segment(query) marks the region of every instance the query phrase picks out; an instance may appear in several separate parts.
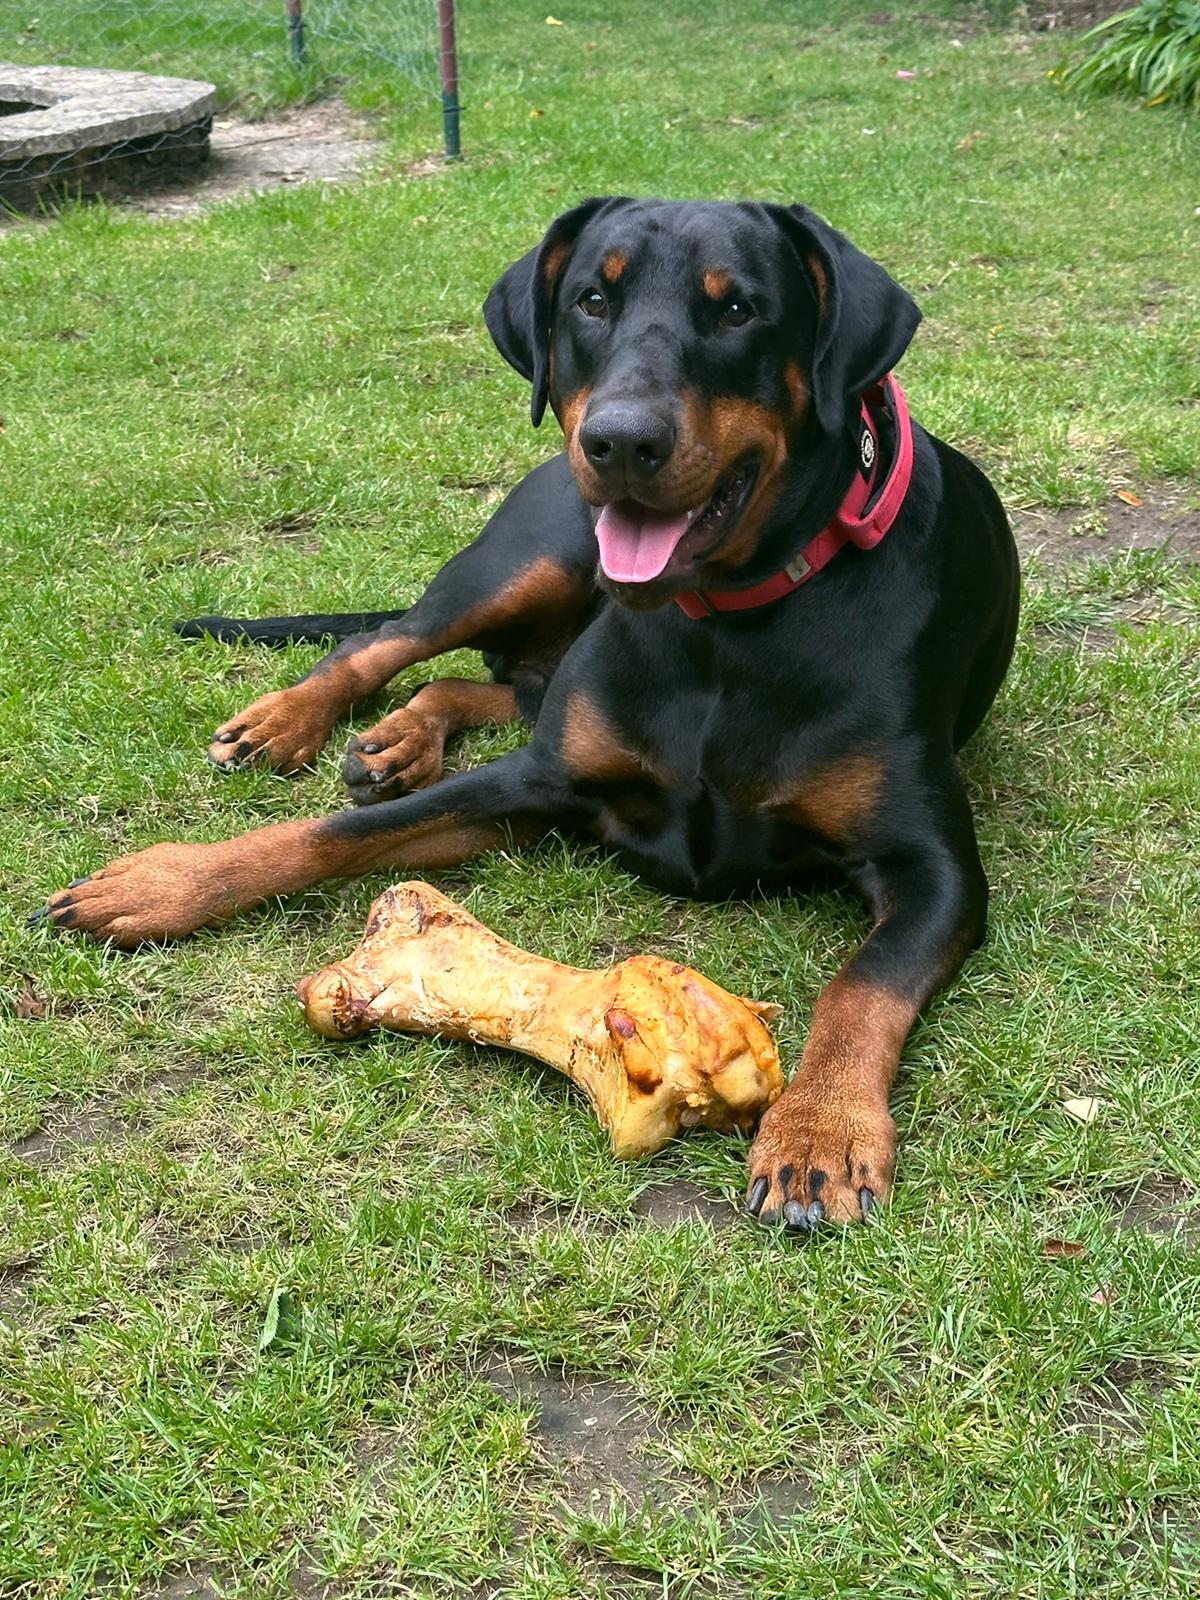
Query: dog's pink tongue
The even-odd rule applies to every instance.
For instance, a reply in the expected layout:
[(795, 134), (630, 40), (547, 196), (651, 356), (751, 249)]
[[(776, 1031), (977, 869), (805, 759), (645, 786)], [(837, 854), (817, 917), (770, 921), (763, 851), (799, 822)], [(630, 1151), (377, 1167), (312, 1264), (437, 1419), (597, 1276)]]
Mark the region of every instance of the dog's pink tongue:
[(662, 572), (688, 527), (687, 515), (666, 516), (627, 502), (622, 505), (613, 502), (602, 507), (595, 529), (602, 570), (611, 579), (618, 582), (644, 582), (654, 579)]

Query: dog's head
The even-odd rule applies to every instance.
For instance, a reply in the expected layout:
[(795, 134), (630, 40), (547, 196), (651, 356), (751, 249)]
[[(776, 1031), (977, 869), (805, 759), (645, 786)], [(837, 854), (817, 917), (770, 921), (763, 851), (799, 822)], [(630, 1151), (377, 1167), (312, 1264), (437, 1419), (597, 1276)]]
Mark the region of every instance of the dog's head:
[(532, 418), (536, 427), (549, 403), (563, 430), (567, 455), (581, 497), (598, 509), (596, 528), (602, 576), (619, 599), (634, 606), (657, 605), (679, 590), (728, 586), (752, 558), (773, 521), (789, 514), (782, 491), (857, 436), (858, 396), (893, 367), (908, 345), (921, 314), (886, 272), (803, 206), (591, 199), (555, 220), (539, 246), (508, 269), (486, 298), (484, 317), (499, 351), (532, 385)]

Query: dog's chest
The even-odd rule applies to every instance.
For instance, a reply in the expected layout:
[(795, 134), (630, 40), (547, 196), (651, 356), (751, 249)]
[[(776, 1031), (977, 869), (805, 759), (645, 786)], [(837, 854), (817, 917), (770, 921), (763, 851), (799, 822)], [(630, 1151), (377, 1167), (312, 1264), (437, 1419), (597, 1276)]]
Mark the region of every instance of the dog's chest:
[(861, 812), (873, 802), (876, 778), (872, 764), (855, 758), (832, 759), (822, 739), (807, 750), (802, 721), (793, 711), (780, 719), (739, 695), (714, 695), (692, 685), (666, 703), (659, 701), (641, 721), (622, 719), (609, 746), (593, 745), (594, 770), (578, 774), (598, 804), (594, 829), (638, 874), (679, 894), (721, 896), (761, 881), (787, 879), (804, 870), (841, 859)]

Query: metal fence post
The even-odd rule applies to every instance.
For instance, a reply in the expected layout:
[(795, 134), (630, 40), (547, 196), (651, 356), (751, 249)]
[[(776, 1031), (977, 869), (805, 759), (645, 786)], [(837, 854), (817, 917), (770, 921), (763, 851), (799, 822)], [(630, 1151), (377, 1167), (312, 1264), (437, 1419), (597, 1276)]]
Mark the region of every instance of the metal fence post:
[(286, 0), (286, 5), (290, 51), (293, 61), (298, 65), (303, 65), (305, 58), (304, 26), (302, 10), (302, 0)]
[[(455, 35), (454, 0), (438, 0), (439, 58), (442, 93), (444, 152), (446, 160), (456, 159), (460, 154), (460, 138), (457, 59)], [(289, 0), (289, 4), (299, 4), (299, 0)]]

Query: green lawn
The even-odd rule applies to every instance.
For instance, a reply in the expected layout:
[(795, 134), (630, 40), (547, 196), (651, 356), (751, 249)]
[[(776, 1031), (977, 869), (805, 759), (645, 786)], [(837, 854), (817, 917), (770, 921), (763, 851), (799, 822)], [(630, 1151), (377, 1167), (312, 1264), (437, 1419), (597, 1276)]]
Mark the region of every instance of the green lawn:
[[(1200, 1586), (1200, 1129), (1196, 857), (1200, 819), (1200, 556), (1128, 554), (1116, 533), (1097, 560), (1027, 564), (1027, 606), (1012, 676), (966, 761), (993, 895), (992, 938), (916, 1030), (895, 1105), (903, 1140), (895, 1200), (876, 1225), (794, 1246), (738, 1220), (744, 1146), (692, 1137), (645, 1165), (615, 1165), (583, 1102), (550, 1072), (496, 1053), (389, 1037), (338, 1048), (309, 1035), (290, 994), (294, 978), (352, 947), (382, 878), (314, 891), (176, 947), (123, 956), (23, 925), (45, 892), (113, 855), (168, 837), (206, 838), (340, 804), (337, 742), (303, 781), (216, 774), (201, 758), (212, 727), (316, 657), (183, 644), (168, 629), (177, 616), (403, 604), (482, 523), (484, 485), (508, 485), (555, 447), (484, 335), (477, 309), (490, 282), (560, 208), (593, 191), (805, 199), (891, 267), (928, 317), (902, 370), (914, 412), (986, 465), (1014, 508), (1069, 508), (1084, 533), (1118, 492), (1200, 507), (1200, 123), (1114, 101), (1078, 107), (1045, 77), (1063, 47), (943, 5), (918, 23), (872, 21), (869, 6), (731, 2), (712, 11), (619, 0), (546, 26), (544, 5), (462, 6), (466, 162), (428, 177), (286, 190), (168, 223), (97, 208), (0, 228), (0, 510), (5, 646), (0, 663), (0, 960), (0, 1595), (6, 1600), (139, 1596), (883, 1597), (1193, 1597)], [(553, 841), (440, 881), (507, 937), (580, 964), (632, 946), (685, 958), (731, 988), (784, 1002), (778, 1037), (794, 1062), (816, 991), (864, 929), (849, 895), (700, 907), (650, 893), (593, 851)], [(438, 146), (437, 108), (375, 69), (347, 91), (375, 111), (393, 170)], [(290, 96), (246, 57), (246, 81), (265, 105)], [(41, 1021), (12, 1015), (26, 975), (47, 1009)], [(516, 736), (473, 735), (458, 757), (484, 760)], [(289, 1293), (274, 1341), (257, 1348), (275, 1288)], [(183, 38), (160, 70), (198, 70)], [(1100, 1105), (1087, 1125), (1061, 1107), (1088, 1095)], [(69, 31), (49, 0), (40, 37)], [(671, 1219), (690, 1194), (711, 1220)]]

